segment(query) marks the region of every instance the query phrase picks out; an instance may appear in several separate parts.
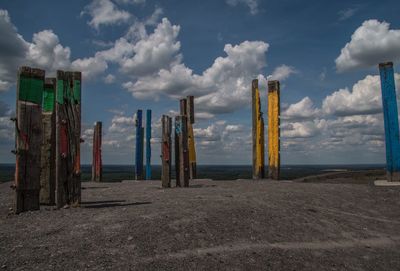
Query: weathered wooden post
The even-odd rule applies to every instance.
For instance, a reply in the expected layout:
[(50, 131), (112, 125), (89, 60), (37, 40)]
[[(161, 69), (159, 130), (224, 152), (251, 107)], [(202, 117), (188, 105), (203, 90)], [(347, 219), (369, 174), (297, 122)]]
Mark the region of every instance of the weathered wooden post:
[(151, 123), (152, 111), (148, 109), (146, 112), (146, 180), (151, 180), (152, 176), (151, 173)]
[(56, 117), (56, 206), (60, 208), (66, 205), (79, 206), (81, 201), (81, 179), (80, 154), (81, 132), (81, 72), (71, 72), (57, 71), (56, 101), (55, 105)]
[(18, 213), (31, 210), (38, 210), (40, 207), (40, 201), (39, 197), (40, 189), (41, 155), (42, 129), (42, 110), (41, 108), (44, 85), (45, 71), (38, 69), (32, 69), (29, 67), (20, 67), (18, 74), (17, 87), (16, 118), (15, 122), (16, 132), (16, 148), (14, 152), (16, 156), (15, 187), (15, 205), (14, 212)]
[(189, 173), (190, 179), (197, 179), (196, 156), (195, 143), (193, 129), (192, 123), (193, 125), (195, 121), (194, 110), (194, 96), (188, 96), (186, 102), (187, 124), (188, 136), (188, 140), (189, 162)]
[(279, 180), (280, 176), (280, 85), (279, 81), (268, 81), (268, 156), (269, 160), (268, 177), (271, 179)]
[(252, 121), (253, 125), (252, 129), (253, 151), (253, 179), (261, 179), (265, 177), (264, 172), (264, 145), (263, 147), (264, 141), (264, 123), (262, 114), (261, 109), (260, 97), (258, 85), (258, 80), (254, 79), (252, 82)]
[(56, 78), (46, 78), (43, 93), (42, 116), (42, 129), (43, 137), (41, 151), (41, 176), (40, 181), (41, 185), (40, 194), (40, 204), (55, 205), (55, 115), (54, 111), (55, 101)]
[(175, 153), (176, 160), (175, 158), (176, 164), (175, 163), (176, 171), (176, 185), (179, 186), (189, 187), (189, 157), (187, 141), (187, 120), (186, 116), (179, 115), (175, 117)]
[(142, 116), (142, 110), (137, 110), (136, 121), (136, 141), (135, 172), (135, 179), (138, 180), (143, 180), (143, 137)]
[(92, 169), (92, 181), (99, 182), (103, 181), (102, 180), (102, 122), (96, 122), (94, 127), (93, 140), (93, 150)]
[(384, 118), (386, 151), (387, 173), (387, 179), (391, 182), (400, 182), (400, 140), (399, 131), (398, 114), (395, 85), (393, 63), (391, 62), (379, 64), (382, 94), (383, 112)]
[(162, 169), (161, 178), (162, 182), (162, 186), (163, 188), (167, 188), (171, 187), (171, 152), (172, 154), (171, 147), (171, 140), (172, 122), (171, 118), (169, 116), (163, 115), (162, 118), (162, 136), (161, 149)]

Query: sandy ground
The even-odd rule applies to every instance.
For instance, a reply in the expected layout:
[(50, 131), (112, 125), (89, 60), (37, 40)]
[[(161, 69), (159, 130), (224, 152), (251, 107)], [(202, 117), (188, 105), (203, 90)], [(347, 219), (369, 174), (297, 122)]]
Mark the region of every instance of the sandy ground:
[(324, 177), (310, 182), (238, 181), (195, 181), (191, 188), (160, 189), (160, 181), (109, 183), (83, 183), (82, 207), (57, 210), (44, 206), (41, 211), (29, 212), (18, 215), (9, 214), (12, 206), (12, 192), (9, 188), (11, 183), (0, 184), (0, 264), (1, 270), (400, 270), (400, 187), (374, 187), (369, 181), (350, 183), (344, 181), (324, 183)]

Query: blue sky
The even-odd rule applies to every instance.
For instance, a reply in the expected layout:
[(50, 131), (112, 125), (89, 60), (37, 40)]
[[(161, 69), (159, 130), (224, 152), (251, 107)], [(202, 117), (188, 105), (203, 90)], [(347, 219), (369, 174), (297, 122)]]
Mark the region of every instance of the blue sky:
[[(58, 1), (14, 1), (0, 1), (0, 34), (4, 37), (0, 42), (0, 162), (13, 162), (15, 158), (10, 152), (14, 145), (12, 124), (8, 120), (15, 112), (15, 81), (17, 68), (22, 65), (43, 68), (50, 77), (58, 69), (83, 71), (83, 125), (82, 136), (85, 140), (82, 150), (83, 163), (91, 163), (91, 134), (94, 121), (103, 121), (103, 161), (107, 164), (130, 164), (134, 162), (134, 114), (137, 109), (153, 109), (153, 163), (160, 164), (159, 154), (160, 118), (162, 114), (176, 115), (179, 97), (195, 95), (197, 117), (195, 125), (195, 134), (199, 164), (251, 164), (251, 136), (250, 95), (251, 79), (259, 78), (264, 113), (266, 110), (266, 81), (272, 78), (281, 80), (282, 122), (282, 164), (349, 163), (384, 163), (384, 141), (379, 82), (377, 64), (384, 61), (394, 61), (397, 73), (400, 56), (400, 23), (398, 16), (400, 5), (397, 1), (271, 1), (249, 0), (171, 1), (129, 0)], [(396, 75), (397, 87), (400, 82), (400, 76)]]

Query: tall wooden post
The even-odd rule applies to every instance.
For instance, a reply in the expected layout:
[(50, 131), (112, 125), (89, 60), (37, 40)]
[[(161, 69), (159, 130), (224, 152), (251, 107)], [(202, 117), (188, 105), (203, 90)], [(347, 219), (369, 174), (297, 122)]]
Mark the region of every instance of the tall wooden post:
[(186, 116), (179, 115), (175, 117), (175, 151), (176, 160), (175, 158), (176, 164), (175, 163), (176, 171), (176, 185), (179, 186), (189, 187), (189, 157), (187, 141), (187, 120)]
[(151, 171), (151, 123), (152, 111), (148, 109), (146, 112), (146, 180), (151, 180), (152, 176)]
[(280, 85), (279, 81), (269, 81), (268, 84), (268, 157), (269, 159), (268, 178), (278, 180), (280, 176)]
[(399, 131), (398, 114), (395, 85), (393, 63), (391, 62), (379, 64), (382, 94), (383, 112), (384, 116), (385, 136), (386, 151), (387, 173), (387, 180), (393, 182), (400, 182), (400, 140)]
[(264, 141), (264, 123), (262, 114), (261, 110), (261, 106), (259, 90), (258, 85), (258, 80), (254, 79), (252, 82), (252, 120), (253, 126), (252, 130), (253, 150), (253, 179), (260, 179), (264, 178), (264, 145), (263, 147)]
[(171, 118), (169, 116), (163, 115), (162, 118), (162, 137), (161, 148), (162, 170), (161, 177), (162, 183), (162, 187), (165, 188), (171, 187), (171, 152), (172, 154), (171, 145), (171, 140), (172, 122)]
[(39, 196), (40, 190), (41, 154), (42, 130), (42, 110), (41, 108), (44, 85), (45, 71), (38, 69), (32, 69), (28, 67), (20, 67), (18, 74), (17, 85), (16, 124), (16, 148), (15, 152), (16, 156), (15, 187), (15, 213), (32, 210), (38, 210), (40, 206)]
[(143, 180), (143, 137), (142, 116), (142, 110), (137, 110), (136, 121), (136, 147), (135, 174), (135, 179), (138, 180)]
[(99, 182), (103, 181), (102, 180), (102, 122), (96, 122), (94, 127), (93, 140), (93, 150), (92, 169), (92, 181)]
[(41, 151), (41, 176), (40, 181), (41, 185), (40, 194), (40, 204), (55, 205), (55, 115), (54, 111), (55, 103), (55, 98), (56, 78), (46, 78), (43, 93), (42, 116), (42, 129), (43, 137)]
[(195, 179), (197, 178), (196, 153), (194, 136), (192, 123), (193, 125), (195, 121), (194, 110), (194, 96), (188, 96), (186, 100), (187, 125), (188, 135), (188, 140), (189, 162), (189, 173), (190, 179)]
[(81, 179), (80, 154), (81, 132), (81, 72), (69, 72), (57, 71), (56, 101), (55, 105), (56, 117), (56, 204), (59, 209), (66, 205), (79, 206), (81, 201)]

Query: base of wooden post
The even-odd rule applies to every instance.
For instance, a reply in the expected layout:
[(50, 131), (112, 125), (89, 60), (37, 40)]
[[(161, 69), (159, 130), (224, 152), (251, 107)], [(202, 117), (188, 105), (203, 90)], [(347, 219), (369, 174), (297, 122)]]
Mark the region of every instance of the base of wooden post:
[(400, 172), (387, 172), (387, 180), (390, 182), (400, 182)]
[(40, 190), (17, 190), (15, 191), (16, 195), (15, 200), (16, 198), (15, 207), (15, 213), (17, 214), (26, 211), (31, 211), (38, 210), (40, 209), (40, 205), (39, 196)]

